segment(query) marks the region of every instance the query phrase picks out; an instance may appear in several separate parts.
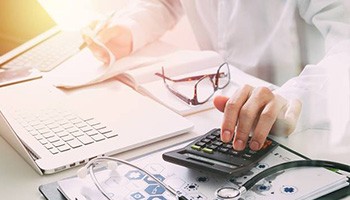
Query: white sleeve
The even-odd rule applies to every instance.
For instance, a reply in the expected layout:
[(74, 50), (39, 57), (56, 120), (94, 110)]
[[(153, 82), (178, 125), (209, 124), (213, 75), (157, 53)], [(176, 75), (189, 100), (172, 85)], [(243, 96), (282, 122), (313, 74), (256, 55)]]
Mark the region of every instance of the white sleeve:
[(134, 0), (124, 9), (118, 12), (118, 13), (114, 18), (112, 25), (118, 24), (127, 27), (131, 30), (133, 38), (133, 52), (140, 48), (149, 43), (157, 39), (166, 31), (172, 28), (179, 20), (183, 13), (181, 4), (179, 0)]
[(302, 101), (302, 110), (300, 118), (295, 132), (310, 128), (317, 129), (330, 129), (329, 107), (332, 97), (328, 87), (331, 85), (339, 85), (338, 89), (342, 88), (341, 82), (334, 78), (334, 73), (328, 73), (332, 70), (340, 73), (347, 72), (346, 76), (349, 76), (348, 70), (350, 67), (350, 29), (348, 12), (345, 7), (340, 1), (332, 0), (299, 0), (298, 3), (300, 16), (309, 24), (314, 26), (320, 31), (324, 38), (325, 42), (325, 56), (318, 64), (312, 65), (306, 65), (304, 69), (300, 75), (287, 81), (283, 86), (275, 91), (275, 92), (288, 99), (298, 99)]

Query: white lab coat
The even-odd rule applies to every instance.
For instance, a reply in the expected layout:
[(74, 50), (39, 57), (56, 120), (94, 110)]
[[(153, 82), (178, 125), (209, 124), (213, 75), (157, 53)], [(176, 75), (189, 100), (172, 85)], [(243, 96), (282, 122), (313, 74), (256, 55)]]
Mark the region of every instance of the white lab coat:
[[(336, 68), (341, 66), (322, 65), (322, 60), (341, 54), (347, 54), (350, 61), (350, 37), (349, 12), (341, 2), (336, 0), (235, 0), (138, 0), (120, 15), (115, 23), (130, 27), (133, 35), (133, 50), (136, 50), (144, 45), (157, 39), (167, 30), (171, 29), (185, 12), (186, 13), (200, 48), (204, 50), (214, 50), (218, 52), (231, 64), (245, 71), (258, 77), (282, 86), (275, 92), (287, 98), (297, 98), (302, 101), (303, 107), (297, 130), (308, 128), (329, 128), (329, 124), (327, 104), (329, 96), (327, 90), (327, 83), (330, 79), (327, 75), (327, 68)], [(343, 64), (349, 66), (349, 62)]]

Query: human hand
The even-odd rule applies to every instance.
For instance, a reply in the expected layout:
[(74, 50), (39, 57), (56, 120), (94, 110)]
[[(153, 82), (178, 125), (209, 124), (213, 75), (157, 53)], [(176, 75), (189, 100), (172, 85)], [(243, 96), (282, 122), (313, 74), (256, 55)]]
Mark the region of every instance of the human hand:
[(82, 29), (82, 35), (85, 42), (96, 58), (97, 58), (103, 62), (108, 65), (112, 60), (109, 55), (106, 49), (100, 45), (95, 42), (96, 38), (100, 42), (111, 51), (115, 58), (121, 58), (126, 56), (130, 54), (132, 50), (132, 36), (131, 32), (128, 28), (118, 25), (110, 27), (104, 26), (98, 33), (95, 38), (89, 34), (96, 26), (97, 22), (93, 22), (89, 27)]
[(262, 147), (270, 131), (276, 134), (288, 135), (294, 131), (301, 111), (301, 102), (298, 100), (287, 100), (277, 94), (275, 94), (266, 87), (255, 88), (246, 84), (245, 86), (236, 91), (230, 98), (222, 96), (217, 96), (214, 100), (214, 104), (217, 109), (224, 113), (224, 117), (221, 129), (221, 138), (223, 142), (230, 142), (234, 136), (233, 143), (234, 149), (239, 151), (244, 149), (248, 141), (248, 138), (251, 131), (253, 132), (252, 138), (249, 142), (250, 149), (257, 151)]

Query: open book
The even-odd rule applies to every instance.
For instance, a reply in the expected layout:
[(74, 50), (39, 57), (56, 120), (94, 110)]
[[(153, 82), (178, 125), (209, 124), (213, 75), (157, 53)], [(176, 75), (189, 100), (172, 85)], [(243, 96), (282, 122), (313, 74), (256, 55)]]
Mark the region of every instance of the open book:
[[(173, 78), (187, 77), (197, 75), (216, 73), (217, 69), (224, 61), (220, 55), (213, 51), (201, 51), (179, 50), (172, 48), (164, 48), (164, 44), (155, 43), (146, 48), (142, 52), (138, 52), (128, 57), (119, 60), (110, 67), (105, 67), (102, 63), (95, 59), (89, 50), (85, 50), (76, 56), (66, 62), (56, 71), (49, 75), (54, 78), (54, 85), (63, 88), (72, 88), (79, 87), (96, 83), (112, 78), (122, 82), (128, 85), (137, 91), (152, 98), (181, 115), (186, 115), (213, 107), (212, 98), (206, 103), (198, 106), (191, 106), (181, 100), (169, 91), (160, 77), (155, 75), (156, 72), (161, 73), (163, 66), (166, 76)], [(249, 84), (255, 86), (263, 86), (272, 87), (272, 85), (266, 82), (249, 75), (230, 65), (231, 77), (231, 82), (224, 90), (219, 90), (214, 94), (231, 95), (240, 85)], [(181, 83), (187, 97), (192, 99), (193, 95), (195, 80), (187, 83)], [(159, 52), (161, 49), (162, 55), (151, 53), (155, 51)], [(163, 52), (162, 48), (168, 50)]]

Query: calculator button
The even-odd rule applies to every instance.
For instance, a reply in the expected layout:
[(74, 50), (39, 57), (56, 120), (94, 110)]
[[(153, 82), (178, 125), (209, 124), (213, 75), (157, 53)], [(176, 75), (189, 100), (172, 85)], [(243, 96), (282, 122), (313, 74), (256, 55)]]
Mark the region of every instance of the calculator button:
[(252, 155), (250, 154), (243, 154), (244, 159), (245, 158), (249, 158), (248, 159), (252, 157)]
[(216, 137), (212, 135), (208, 135), (210, 136), (207, 136), (207, 139), (213, 140), (217, 138)]
[(201, 140), (202, 142), (207, 143), (211, 142), (211, 140), (207, 138), (205, 138)]
[(202, 147), (204, 147), (206, 144), (207, 143), (201, 142), (197, 142), (196, 145)]
[(216, 150), (218, 147), (219, 146), (213, 145), (209, 145), (207, 148), (214, 150)]
[(228, 144), (223, 144), (223, 147), (230, 149), (234, 148), (233, 147), (232, 144), (226, 143)]
[(217, 146), (220, 146), (224, 143), (220, 141), (216, 141), (212, 143)]
[(203, 150), (203, 152), (211, 154), (215, 151), (212, 150), (214, 149), (206, 148), (201, 149)]
[(224, 147), (222, 147), (218, 149), (219, 152), (226, 153), (230, 150), (229, 149)]
[(257, 151), (250, 150), (246, 153), (248, 153), (252, 155), (257, 153)]
[(228, 152), (232, 155), (237, 155), (235, 156), (239, 155), (239, 152), (234, 150), (232, 150)]
[(220, 136), (220, 131), (215, 131), (217, 132), (215, 132), (211, 134), (217, 137)]
[(192, 149), (200, 151), (201, 149), (201, 147), (196, 145), (192, 145), (191, 147)]

